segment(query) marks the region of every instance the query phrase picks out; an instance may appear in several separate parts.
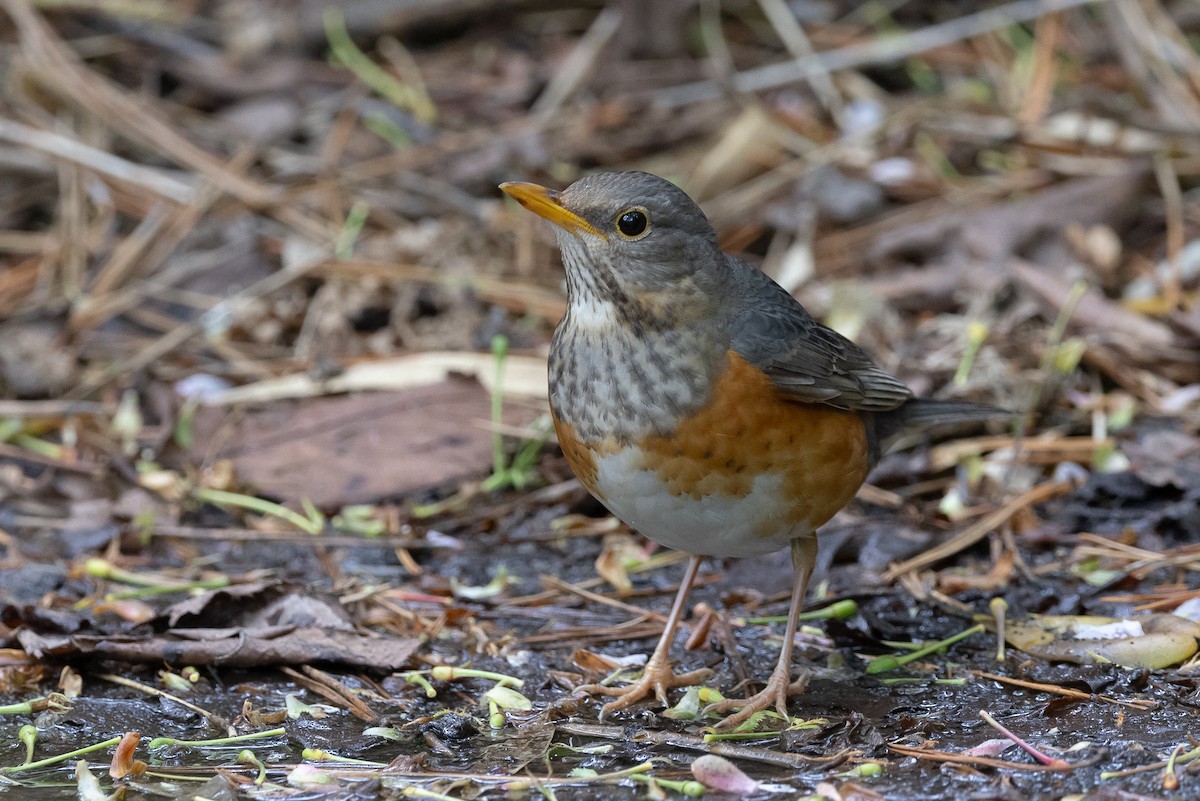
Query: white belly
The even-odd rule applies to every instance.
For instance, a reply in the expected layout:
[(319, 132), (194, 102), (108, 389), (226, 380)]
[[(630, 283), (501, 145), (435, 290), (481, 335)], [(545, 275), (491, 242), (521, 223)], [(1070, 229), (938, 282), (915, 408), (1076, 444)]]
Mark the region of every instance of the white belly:
[(749, 493), (743, 496), (733, 496), (715, 492), (696, 495), (671, 493), (657, 472), (640, 467), (637, 451), (628, 449), (598, 457), (596, 488), (608, 509), (640, 533), (662, 545), (693, 554), (732, 557), (754, 556), (783, 548), (795, 537), (812, 535), (813, 526), (789, 523), (787, 517), (793, 506), (783, 493), (784, 480), (781, 474), (763, 474), (756, 477)]

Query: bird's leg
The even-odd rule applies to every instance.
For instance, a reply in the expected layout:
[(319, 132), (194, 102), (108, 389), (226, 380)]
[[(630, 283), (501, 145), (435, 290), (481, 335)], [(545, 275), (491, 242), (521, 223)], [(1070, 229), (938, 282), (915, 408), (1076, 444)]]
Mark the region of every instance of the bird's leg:
[(764, 689), (755, 695), (742, 699), (728, 699), (709, 705), (704, 711), (724, 712), (734, 709), (740, 710), (721, 720), (716, 727), (720, 729), (732, 729), (742, 724), (757, 712), (772, 706), (787, 719), (787, 697), (803, 692), (807, 683), (807, 676), (803, 676), (795, 681), (791, 681), (791, 655), (808, 582), (816, 562), (817, 550), (817, 538), (810, 535), (792, 540), (791, 554), (794, 574), (794, 583), (782, 649), (775, 667)]
[(674, 687), (696, 685), (712, 674), (710, 670), (705, 669), (677, 675), (672, 672), (669, 657), (669, 651), (675, 632), (682, 617), (688, 595), (697, 575), (703, 557), (691, 555), (680, 586), (659, 641), (652, 655), (644, 667), (640, 679), (625, 687), (617, 688), (596, 684), (584, 685), (577, 688), (575, 692), (616, 697), (603, 706), (599, 716), (602, 721), (607, 714), (626, 708), (653, 692), (664, 707), (668, 706), (667, 690)]

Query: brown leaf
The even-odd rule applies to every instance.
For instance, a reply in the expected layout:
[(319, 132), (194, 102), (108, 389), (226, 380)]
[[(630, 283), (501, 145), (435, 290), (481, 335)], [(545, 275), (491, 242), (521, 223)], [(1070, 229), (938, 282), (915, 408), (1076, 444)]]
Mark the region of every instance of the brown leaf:
[[(281, 631), (252, 631), (237, 629), (218, 631), (186, 630), (139, 638), (89, 635), (44, 637), (28, 630), (19, 631), (16, 637), (29, 654), (41, 657), (75, 658), (85, 656), (146, 663), (164, 662), (239, 667), (252, 667), (305, 664), (323, 662), (396, 670), (404, 667), (420, 643), (416, 638), (370, 637), (351, 632), (310, 628), (298, 628)], [(212, 635), (197, 639), (202, 634)]]
[(109, 775), (114, 779), (119, 779), (129, 775), (134, 770), (135, 764), (134, 754), (141, 737), (140, 732), (126, 732), (118, 744), (109, 768)]
[(215, 458), (231, 458), (239, 479), (263, 493), (290, 502), (307, 498), (323, 509), (374, 501), (384, 497), (411, 494), (485, 475), (492, 461), (492, 436), (483, 422), (491, 417), (489, 394), (475, 381), (453, 380), (433, 385), (347, 397), (323, 397), (272, 403), (269, 407), (249, 411), (239, 420), (227, 408), (203, 408), (196, 414), (194, 460), (208, 462)]

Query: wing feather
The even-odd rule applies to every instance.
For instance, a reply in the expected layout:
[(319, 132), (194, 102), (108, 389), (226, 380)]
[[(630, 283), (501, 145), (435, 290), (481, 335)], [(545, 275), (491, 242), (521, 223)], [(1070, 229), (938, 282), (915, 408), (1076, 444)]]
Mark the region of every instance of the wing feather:
[(731, 319), (732, 348), (768, 375), (781, 393), (799, 402), (820, 403), (842, 409), (864, 411), (885, 411), (899, 407), (913, 397), (907, 386), (874, 363), (859, 346), (813, 319), (801, 305), (766, 275), (732, 257), (728, 257), (731, 279), (743, 285), (730, 296), (742, 298)]

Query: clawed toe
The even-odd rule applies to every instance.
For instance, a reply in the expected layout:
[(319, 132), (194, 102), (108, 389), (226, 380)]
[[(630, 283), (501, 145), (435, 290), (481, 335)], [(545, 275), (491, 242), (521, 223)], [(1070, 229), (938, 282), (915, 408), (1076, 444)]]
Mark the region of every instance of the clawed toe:
[(783, 718), (788, 718), (787, 701), (789, 697), (803, 693), (808, 683), (808, 675), (803, 675), (794, 681), (789, 682), (787, 675), (777, 672), (772, 674), (765, 688), (758, 693), (743, 699), (726, 699), (709, 705), (703, 709), (705, 713), (721, 713), (731, 710), (739, 710), (723, 719), (714, 726), (718, 729), (734, 729), (748, 721), (753, 715), (773, 705)]
[(579, 694), (600, 695), (615, 698), (603, 705), (599, 716), (601, 720), (613, 713), (633, 705), (653, 693), (664, 707), (669, 705), (667, 697), (668, 690), (677, 687), (693, 686), (701, 683), (713, 675), (709, 669), (702, 669), (681, 674), (675, 674), (668, 665), (656, 665), (652, 659), (643, 671), (642, 676), (631, 684), (623, 687), (615, 687), (598, 684), (581, 685), (574, 691)]

